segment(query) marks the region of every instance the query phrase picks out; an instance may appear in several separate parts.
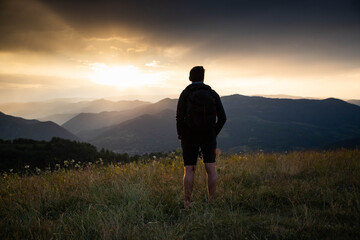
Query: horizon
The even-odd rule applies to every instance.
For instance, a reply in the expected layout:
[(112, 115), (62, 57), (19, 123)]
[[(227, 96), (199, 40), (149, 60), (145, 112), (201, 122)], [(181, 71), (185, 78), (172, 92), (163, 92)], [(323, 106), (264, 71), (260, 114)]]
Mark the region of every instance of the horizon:
[(35, 102), (58, 98), (78, 98), (93, 99), (117, 97), (126, 100), (139, 99), (152, 102), (167, 97), (177, 97), (189, 83), (188, 76), (192, 66), (201, 65), (205, 68), (205, 82), (222, 96), (240, 93), (247, 96), (260, 95), (278, 95), (301, 96), (308, 98), (319, 98), (360, 99), (360, 14), (360, 3), (353, 1), (290, 1), (286, 2), (258, 0), (254, 2), (243, 1), (231, 2), (203, 1), (184, 2), (177, 4), (169, 2), (154, 2), (150, 11), (146, 0), (139, 4), (127, 0), (119, 2), (108, 0), (104, 2), (79, 0), (64, 3), (58, 0), (6, 0), (1, 3), (0, 20), (0, 34), (5, 37), (0, 38), (0, 103), (19, 102)]
[[(121, 96), (109, 96), (111, 97), (88, 98), (75, 98), (77, 97), (69, 98), (52, 98), (41, 100), (28, 101), (0, 102), (0, 106), (11, 104), (41, 103), (62, 102), (74, 103), (89, 102), (104, 100), (114, 102), (128, 101), (131, 102), (136, 101), (154, 103), (167, 99), (178, 99), (179, 96), (173, 96), (153, 97), (141, 99), (142, 98), (128, 98)], [(219, 97), (226, 97), (234, 95), (239, 95), (249, 97), (259, 97), (277, 99), (290, 99), (297, 100), (301, 99), (318, 100), (323, 100), (332, 98), (341, 100), (345, 101), (360, 100), (360, 99), (352, 99), (354, 98), (347, 99), (331, 97), (317, 97), (319, 98), (314, 97), (298, 96), (282, 94), (264, 95), (260, 94), (248, 95), (237, 93), (225, 95)]]

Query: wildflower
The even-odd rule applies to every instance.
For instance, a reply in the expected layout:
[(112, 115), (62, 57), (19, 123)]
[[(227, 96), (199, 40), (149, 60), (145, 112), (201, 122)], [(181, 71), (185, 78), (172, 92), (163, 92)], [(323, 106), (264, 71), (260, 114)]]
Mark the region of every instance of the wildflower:
[(23, 168), (28, 169), (31, 167), (29, 165), (24, 165), (26, 166)]
[(80, 168), (80, 166), (77, 162), (75, 165), (75, 168)]
[(72, 158), (71, 163), (74, 164), (75, 162), (74, 158), (73, 160)]
[(60, 164), (56, 164), (55, 167), (55, 168), (59, 169), (60, 168)]
[(37, 167), (35, 169), (35, 170), (37, 174), (40, 174), (41, 171), (42, 170)]
[(68, 167), (69, 163), (66, 159), (64, 162), (64, 166), (67, 167)]
[(88, 165), (91, 166), (92, 164), (92, 162), (88, 162)]
[(13, 170), (13, 169), (9, 169), (9, 170), (12, 174)]

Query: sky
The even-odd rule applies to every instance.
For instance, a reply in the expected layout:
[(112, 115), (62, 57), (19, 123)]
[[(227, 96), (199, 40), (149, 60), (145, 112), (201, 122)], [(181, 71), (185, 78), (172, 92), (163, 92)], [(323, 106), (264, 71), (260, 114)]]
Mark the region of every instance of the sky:
[(188, 75), (191, 68), (199, 65), (205, 68), (205, 81), (222, 96), (233, 94), (252, 95), (274, 95), (281, 94), (319, 98), (334, 97), (344, 99), (360, 99), (360, 0), (297, 1), (243, 0), (232, 1), (226, 0), (219, 1), (211, 0), (202, 1), (110, 0), (95, 1), (89, 0), (0, 0), (0, 102), (14, 102), (37, 101), (58, 98), (100, 98), (135, 99), (156, 101), (166, 97), (177, 98), (182, 90), (189, 84)]

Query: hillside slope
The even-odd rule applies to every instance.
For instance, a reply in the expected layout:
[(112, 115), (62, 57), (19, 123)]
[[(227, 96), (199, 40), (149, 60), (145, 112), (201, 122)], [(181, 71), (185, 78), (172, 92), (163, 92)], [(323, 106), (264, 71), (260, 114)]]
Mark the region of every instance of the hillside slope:
[(0, 139), (7, 140), (11, 140), (17, 138), (27, 138), (37, 140), (49, 140), (54, 137), (58, 137), (66, 139), (75, 140), (79, 140), (79, 138), (58, 125), (52, 122), (41, 122), (37, 120), (29, 120), (18, 117), (14, 117), (0, 112)]
[(119, 124), (123, 122), (140, 116), (144, 114), (150, 114), (157, 113), (166, 109), (176, 109), (177, 99), (169, 99), (167, 98), (153, 104), (148, 104), (131, 109), (123, 111), (115, 111), (96, 113), (82, 113), (76, 116), (63, 124), (62, 126), (66, 129), (75, 134), (86, 135), (86, 131), (89, 131), (106, 127)]
[(169, 151), (179, 147), (179, 141), (177, 140), (175, 120), (175, 111), (167, 109), (156, 114), (146, 114), (133, 119), (111, 127), (105, 128), (94, 138), (88, 141), (98, 147), (103, 147), (119, 152), (124, 152), (132, 154)]
[(284, 99), (271, 99), (260, 97), (249, 97), (238, 95), (231, 95), (233, 96), (224, 97), (222, 101), (225, 107), (228, 119), (223, 131), (219, 136), (220, 145), (227, 151), (234, 152), (252, 149), (261, 149), (269, 151), (278, 151), (296, 149), (300, 149), (319, 148), (331, 143), (360, 136), (360, 107), (345, 102), (337, 99), (312, 100), (298, 99), (300, 100)]
[[(69, 120), (73, 116), (70, 114), (78, 114), (83, 112), (88, 113), (98, 113), (104, 111), (121, 111), (134, 108), (143, 105), (149, 104), (148, 102), (138, 101), (117, 101), (117, 102), (101, 99), (90, 101), (86, 101), (72, 102), (66, 99), (56, 99), (47, 101), (37, 102), (14, 103), (0, 104), (0, 111), (13, 116), (17, 116), (29, 119), (36, 119), (45, 121), (54, 120), (57, 122), (63, 121), (64, 117), (68, 114), (68, 118), (65, 121)], [(59, 117), (58, 114), (62, 114)]]
[(354, 99), (350, 99), (352, 100), (348, 100), (347, 102), (360, 106), (360, 100)]
[[(250, 97), (239, 95), (233, 95), (222, 98), (228, 120), (218, 138), (218, 147), (227, 152), (251, 151), (261, 149), (267, 151), (280, 151), (322, 148), (336, 142), (360, 137), (360, 107), (337, 99), (312, 100), (272, 99), (260, 97)], [(142, 153), (160, 150), (169, 151), (181, 146), (176, 139), (175, 116), (175, 107), (163, 113), (155, 113), (138, 117), (119, 125), (102, 128), (91, 131), (83, 131), (78, 135), (99, 147), (103, 147), (122, 152)], [(143, 127), (147, 131), (142, 131)]]

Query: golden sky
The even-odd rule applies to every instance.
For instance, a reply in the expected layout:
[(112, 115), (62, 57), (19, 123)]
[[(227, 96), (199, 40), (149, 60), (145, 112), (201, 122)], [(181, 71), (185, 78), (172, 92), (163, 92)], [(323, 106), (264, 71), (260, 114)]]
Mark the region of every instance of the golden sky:
[(0, 102), (38, 101), (55, 98), (104, 98), (116, 96), (122, 99), (137, 99), (154, 101), (166, 97), (177, 97), (188, 83), (188, 72), (194, 65), (202, 65), (206, 69), (205, 82), (211, 86), (221, 95), (237, 94), (250, 95), (261, 95), (282, 94), (320, 98), (333, 97), (345, 99), (360, 99), (360, 4), (356, 1), (223, 1), (141, 1), (114, 1), (6, 0), (0, 0)]

